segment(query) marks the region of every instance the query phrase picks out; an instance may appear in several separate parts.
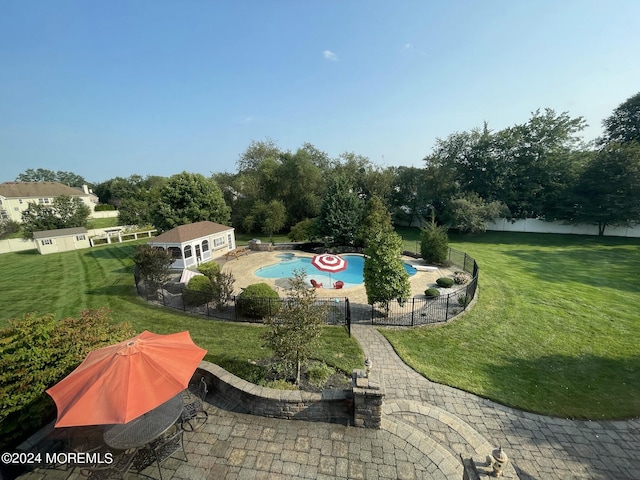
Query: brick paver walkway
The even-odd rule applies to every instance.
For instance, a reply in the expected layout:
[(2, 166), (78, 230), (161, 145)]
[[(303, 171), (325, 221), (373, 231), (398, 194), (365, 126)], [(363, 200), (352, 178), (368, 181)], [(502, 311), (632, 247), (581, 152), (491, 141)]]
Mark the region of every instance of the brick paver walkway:
[[(362, 325), (352, 325), (352, 332), (375, 367), (384, 372), (386, 390), (385, 409), (388, 421), (394, 419), (410, 425), (455, 453), (473, 453), (475, 447), (462, 434), (468, 428), (489, 441), (494, 446), (501, 445), (510, 458), (520, 480), (543, 479), (547, 480), (588, 479), (640, 479), (640, 419), (621, 422), (603, 421), (576, 421), (542, 416), (511, 409), (462, 391), (428, 381), (403, 363), (387, 341), (376, 329)], [(424, 415), (435, 409), (436, 414)]]

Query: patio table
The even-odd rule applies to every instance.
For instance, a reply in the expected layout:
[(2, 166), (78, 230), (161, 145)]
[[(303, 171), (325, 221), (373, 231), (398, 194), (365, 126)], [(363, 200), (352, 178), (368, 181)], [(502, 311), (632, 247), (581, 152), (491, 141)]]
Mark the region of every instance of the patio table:
[(110, 426), (106, 428), (103, 437), (106, 444), (110, 447), (119, 450), (125, 450), (133, 448), (140, 448), (149, 444), (164, 434), (181, 416), (183, 405), (182, 393), (179, 393), (163, 404), (127, 423), (114, 425)]

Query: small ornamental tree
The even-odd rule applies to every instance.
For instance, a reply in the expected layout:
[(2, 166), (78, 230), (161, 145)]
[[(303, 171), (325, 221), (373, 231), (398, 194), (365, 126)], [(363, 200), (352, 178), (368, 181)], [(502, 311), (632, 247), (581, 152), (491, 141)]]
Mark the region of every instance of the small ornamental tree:
[(392, 231), (382, 230), (368, 239), (368, 244), (365, 250), (365, 260), (363, 273), (368, 304), (380, 303), (388, 311), (389, 302), (394, 299), (402, 302), (412, 294), (408, 275), (401, 257), (403, 244), (400, 236)]
[(435, 222), (435, 217), (432, 212), (432, 217), (431, 222), (426, 224), (421, 231), (421, 255), (425, 262), (429, 263), (440, 264), (444, 263), (448, 258), (448, 239), (446, 226), (438, 226)]
[(267, 347), (273, 350), (276, 357), (287, 366), (292, 366), (295, 370), (296, 385), (300, 385), (301, 365), (308, 360), (314, 351), (325, 324), (324, 320), (327, 313), (327, 306), (317, 303), (316, 290), (307, 288), (304, 271), (295, 270), (290, 281), (289, 297), (285, 299), (279, 311), (267, 320), (268, 327), (263, 337)]
[(213, 300), (217, 308), (222, 310), (233, 297), (235, 279), (230, 272), (217, 272), (211, 281), (213, 289)]
[(137, 246), (134, 255), (134, 260), (139, 277), (144, 281), (146, 286), (150, 287), (152, 291), (156, 290), (162, 285), (168, 281), (170, 273), (170, 268), (173, 261), (172, 255), (169, 251), (144, 244)]

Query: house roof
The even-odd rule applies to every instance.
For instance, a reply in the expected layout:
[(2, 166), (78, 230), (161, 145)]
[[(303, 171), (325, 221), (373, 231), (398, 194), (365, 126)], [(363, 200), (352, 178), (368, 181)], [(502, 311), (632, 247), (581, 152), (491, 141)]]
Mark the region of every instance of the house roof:
[(85, 195), (83, 192), (58, 182), (4, 182), (0, 184), (0, 195), (6, 198), (53, 197), (62, 195), (73, 196), (81, 196)]
[(148, 242), (149, 244), (168, 243), (175, 243), (179, 244), (210, 235), (233, 230), (233, 227), (231, 227), (208, 221), (202, 221), (176, 227), (159, 235), (152, 240)]
[(52, 230), (33, 232), (33, 238), (37, 240), (44, 238), (51, 238), (67, 236), (83, 234), (87, 234), (88, 232), (86, 228), (82, 227), (76, 227), (72, 228), (68, 228)]

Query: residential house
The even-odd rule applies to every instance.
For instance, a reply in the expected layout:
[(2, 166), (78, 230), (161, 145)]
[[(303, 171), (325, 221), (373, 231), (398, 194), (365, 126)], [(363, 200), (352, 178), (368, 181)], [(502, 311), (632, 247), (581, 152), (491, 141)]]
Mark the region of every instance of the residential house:
[(63, 195), (80, 198), (90, 209), (92, 213), (98, 201), (97, 196), (92, 193), (85, 184), (82, 188), (70, 187), (58, 182), (4, 182), (0, 184), (0, 220), (12, 220), (18, 222), (22, 222), (22, 212), (27, 209), (30, 203), (42, 204), (47, 205), (52, 203), (55, 197)]

